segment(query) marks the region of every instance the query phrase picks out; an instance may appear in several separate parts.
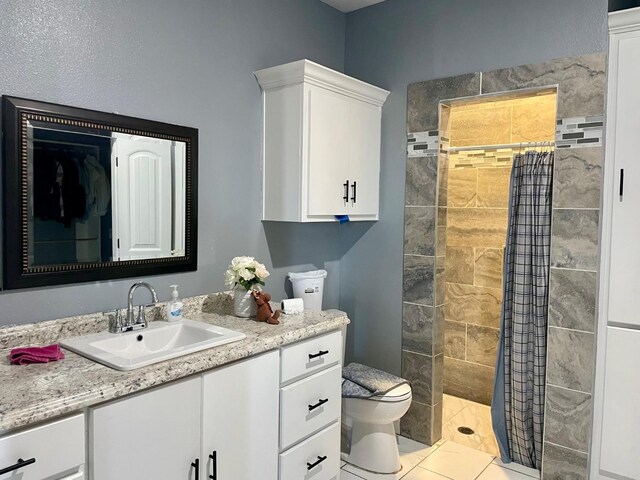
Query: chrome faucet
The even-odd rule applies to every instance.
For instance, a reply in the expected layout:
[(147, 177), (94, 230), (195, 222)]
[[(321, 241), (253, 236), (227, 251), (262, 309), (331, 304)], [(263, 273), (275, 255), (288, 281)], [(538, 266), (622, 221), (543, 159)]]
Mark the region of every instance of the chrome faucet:
[(148, 289), (152, 296), (153, 304), (158, 303), (158, 299), (156, 291), (149, 283), (140, 281), (135, 283), (130, 287), (128, 295), (128, 301), (126, 317), (123, 324), (119, 310), (109, 313), (109, 332), (114, 333), (120, 333), (142, 329), (147, 327), (147, 323), (145, 315), (145, 305), (140, 305), (138, 308), (137, 320), (134, 315), (133, 296), (138, 287), (144, 287)]

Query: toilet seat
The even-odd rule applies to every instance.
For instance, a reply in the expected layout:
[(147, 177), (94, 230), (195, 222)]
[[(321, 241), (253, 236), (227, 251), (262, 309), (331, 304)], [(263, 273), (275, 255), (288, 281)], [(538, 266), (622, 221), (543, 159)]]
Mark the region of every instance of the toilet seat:
[(388, 392), (382, 395), (375, 395), (366, 399), (360, 399), (366, 401), (387, 402), (391, 403), (396, 402), (401, 402), (411, 398), (412, 394), (411, 386), (406, 383), (398, 386), (394, 388)]

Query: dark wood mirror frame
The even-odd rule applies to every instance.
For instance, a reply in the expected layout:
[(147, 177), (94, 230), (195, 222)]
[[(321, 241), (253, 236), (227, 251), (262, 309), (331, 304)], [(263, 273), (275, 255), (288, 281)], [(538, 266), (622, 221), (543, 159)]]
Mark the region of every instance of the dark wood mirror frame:
[[(197, 197), (198, 129), (108, 113), (13, 97), (2, 96), (3, 162), (3, 289), (14, 289), (173, 273), (197, 270)], [(100, 129), (107, 128), (112, 131), (125, 134), (140, 135), (186, 143), (185, 255), (164, 258), (37, 266), (29, 266), (27, 253), (28, 227), (27, 125), (29, 120), (72, 126)]]

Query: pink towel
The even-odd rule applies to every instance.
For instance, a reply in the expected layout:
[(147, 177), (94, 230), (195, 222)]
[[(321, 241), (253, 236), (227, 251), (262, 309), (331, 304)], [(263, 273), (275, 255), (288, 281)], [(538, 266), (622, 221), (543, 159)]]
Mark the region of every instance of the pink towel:
[(58, 344), (53, 344), (45, 347), (25, 347), (15, 348), (11, 350), (8, 357), (11, 364), (22, 365), (36, 363), (45, 363), (64, 359), (65, 357), (64, 353)]

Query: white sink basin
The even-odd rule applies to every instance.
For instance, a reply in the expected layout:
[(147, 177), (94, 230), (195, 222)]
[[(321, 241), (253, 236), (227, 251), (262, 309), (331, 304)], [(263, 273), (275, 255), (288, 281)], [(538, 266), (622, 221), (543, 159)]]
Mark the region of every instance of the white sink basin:
[(244, 339), (246, 335), (242, 333), (201, 322), (184, 319), (180, 322), (170, 323), (161, 321), (151, 322), (146, 329), (119, 334), (105, 332), (69, 338), (60, 342), (62, 346), (81, 355), (117, 370), (131, 370), (191, 353)]

